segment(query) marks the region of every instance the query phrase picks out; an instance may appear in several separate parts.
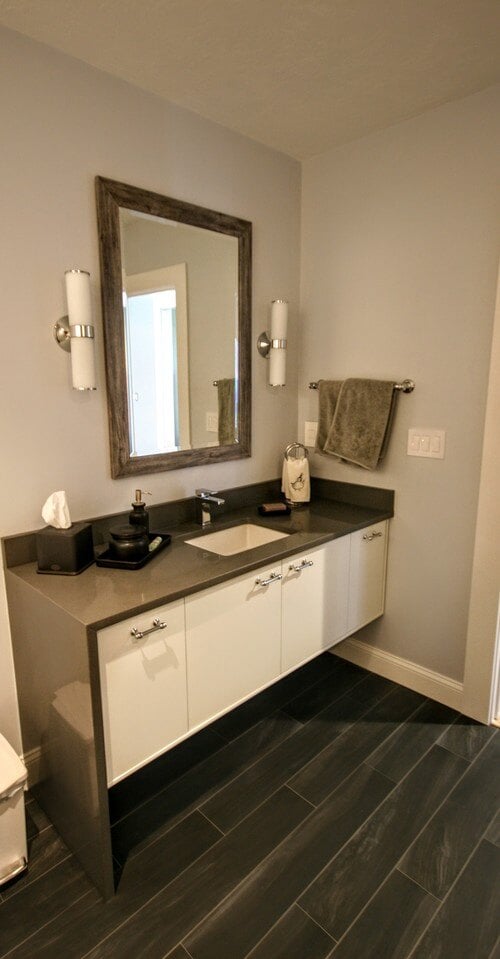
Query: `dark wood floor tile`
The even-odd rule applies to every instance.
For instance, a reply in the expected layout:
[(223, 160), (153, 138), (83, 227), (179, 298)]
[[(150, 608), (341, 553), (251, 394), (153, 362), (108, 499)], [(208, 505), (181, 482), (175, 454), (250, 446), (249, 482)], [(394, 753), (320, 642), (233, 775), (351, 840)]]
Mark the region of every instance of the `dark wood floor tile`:
[(332, 861), (299, 901), (306, 911), (337, 940), (341, 937), (377, 889), (381, 885), (425, 824), (446, 797), (467, 766), (466, 761), (438, 746), (433, 746), (407, 777), (397, 786), (360, 830)]
[(283, 788), (228, 835), (224, 837), (140, 909), (88, 954), (88, 959), (136, 959), (163, 959), (209, 911), (213, 909), (253, 870), (257, 867), (308, 814), (310, 806), (289, 790)]
[(496, 816), (491, 825), (487, 833), (485, 838), (494, 844), (500, 847), (500, 811)]
[(287, 702), (283, 708), (292, 717), (304, 723), (306, 722), (333, 702), (365, 680), (365, 673), (360, 671), (359, 668), (346, 661), (338, 659), (336, 663), (336, 668), (321, 680), (306, 690), (301, 691), (299, 695)]
[(475, 814), (476, 809), (481, 810), (487, 803), (489, 808), (498, 808), (500, 793), (500, 737), (497, 733), (488, 743), (474, 762), (454, 791), (453, 798), (459, 803), (467, 807)]
[(412, 955), (412, 959), (489, 959), (500, 932), (500, 849), (484, 840), (476, 851), (438, 912)]
[(28, 841), (28, 869), (16, 879), (2, 887), (2, 895), (7, 899), (18, 894), (24, 889), (70, 856), (70, 852), (57, 833), (52, 825), (40, 832), (35, 832)]
[(292, 905), (299, 895), (385, 797), (393, 785), (378, 772), (362, 766), (326, 803), (311, 812), (305, 821), (271, 854), (183, 941), (193, 959), (218, 959), (222, 956), (241, 959), (254, 947)]
[(367, 712), (342, 736), (329, 745), (289, 781), (289, 786), (317, 806), (327, 795), (379, 746), (402, 723), (420, 706), (422, 697), (408, 689), (397, 687)]
[[(6, 900), (0, 907), (0, 957), (31, 936), (87, 893), (97, 900), (99, 895), (76, 862), (73, 857), (69, 857), (15, 895)], [(25, 953), (31, 957), (37, 954), (33, 951)]]
[(110, 934), (133, 913), (144, 905), (169, 882), (189, 866), (220, 839), (220, 833), (200, 814), (195, 812), (172, 829), (155, 844), (149, 847), (140, 855), (132, 857), (126, 865), (121, 877), (115, 897), (106, 903), (101, 900), (88, 902), (86, 908), (82, 909), (82, 903), (76, 903), (43, 929), (26, 944), (26, 950), (21, 949), (14, 959), (27, 959), (35, 954), (40, 959), (51, 959), (56, 954), (68, 959), (78, 959), (93, 948), (97, 943)]
[[(298, 695), (323, 680), (329, 675), (341, 669), (341, 660), (329, 654), (325, 653), (299, 668), (248, 701), (214, 722), (212, 728), (229, 740), (237, 737), (265, 716), (284, 706)], [(364, 675), (360, 670), (360, 676)]]
[(398, 687), (397, 684), (381, 676), (371, 673), (365, 673), (364, 678), (355, 686), (355, 693), (353, 693), (360, 702), (367, 702), (373, 704)]
[(171, 952), (169, 952), (165, 959), (190, 959), (190, 958), (185, 950), (182, 945), (178, 945), (178, 946), (174, 948)]
[[(35, 932), (23, 941), (8, 954), (8, 959), (33, 959), (43, 955), (48, 959), (66, 959), (66, 954), (58, 950), (58, 943), (60, 939), (64, 939), (66, 931), (70, 940), (72, 935), (71, 930), (75, 923), (80, 929), (93, 905), (102, 901), (96, 890), (92, 888), (69, 904), (66, 909), (62, 909), (54, 919), (50, 919)], [(80, 951), (74, 951), (72, 954), (79, 959), (84, 953)], [(79, 950), (77, 942), (74, 949)]]
[(453, 725), (445, 732), (440, 740), (440, 745), (470, 761), (474, 759), (493, 735), (495, 731), (493, 727), (486, 726), (460, 714)]
[(496, 814), (500, 803), (500, 763), (498, 759), (496, 742), (491, 741), (483, 752), (467, 770), (461, 781), (429, 822), (405, 856), (400, 865), (401, 870), (416, 881), (436, 897), (444, 897)]
[(279, 743), (286, 739), (296, 730), (301, 728), (300, 724), (280, 711), (265, 719), (234, 741), (227, 744), (203, 762), (196, 765), (159, 794), (114, 826), (112, 831), (113, 849), (116, 858), (123, 864), (131, 851), (135, 854), (157, 838), (168, 828), (203, 802), (217, 790), (237, 776), (243, 768), (256, 761)]
[(195, 765), (207, 759), (224, 746), (226, 741), (214, 730), (213, 725), (202, 730), (133, 774), (114, 786), (109, 791), (110, 820), (113, 824), (128, 814), (178, 779)]
[(26, 824), (28, 841), (39, 834), (44, 830), (51, 826), (51, 822), (48, 817), (39, 805), (36, 800), (32, 799), (26, 806), (25, 810), (26, 814)]
[(325, 959), (330, 955), (334, 945), (333, 940), (295, 904), (276, 924), (256, 947), (248, 955), (247, 959)]
[(456, 718), (456, 712), (441, 704), (431, 701), (426, 701), (420, 708), (401, 728), (393, 733), (387, 741), (382, 744), (370, 758), (369, 763), (394, 781), (399, 782), (421, 758), (432, 744), (436, 742), (445, 730)]
[(436, 911), (439, 905), (435, 899), (406, 877), (395, 871), (389, 877), (332, 953), (332, 959), (373, 959), (378, 956), (387, 959), (406, 959)]
[(449, 799), (433, 817), (400, 863), (400, 868), (402, 872), (412, 878), (437, 898), (443, 899), (483, 835), (486, 826), (477, 815), (472, 815), (467, 808)]
[(289, 779), (298, 770), (335, 739), (343, 734), (367, 708), (346, 695), (301, 727), (289, 738), (241, 774), (201, 807), (211, 821), (225, 832), (231, 828)]

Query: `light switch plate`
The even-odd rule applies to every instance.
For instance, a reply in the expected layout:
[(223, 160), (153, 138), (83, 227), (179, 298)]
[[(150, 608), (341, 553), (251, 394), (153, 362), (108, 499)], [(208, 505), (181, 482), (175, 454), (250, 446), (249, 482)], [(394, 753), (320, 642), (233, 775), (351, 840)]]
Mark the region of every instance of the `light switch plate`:
[(311, 421), (305, 421), (304, 426), (304, 443), (306, 447), (314, 447), (316, 442), (318, 423)]
[(214, 412), (206, 412), (206, 432), (217, 433), (218, 431), (218, 413)]
[(445, 442), (446, 432), (442, 430), (430, 428), (411, 428), (408, 432), (408, 436), (407, 455), (431, 458), (438, 458), (443, 459), (445, 452)]

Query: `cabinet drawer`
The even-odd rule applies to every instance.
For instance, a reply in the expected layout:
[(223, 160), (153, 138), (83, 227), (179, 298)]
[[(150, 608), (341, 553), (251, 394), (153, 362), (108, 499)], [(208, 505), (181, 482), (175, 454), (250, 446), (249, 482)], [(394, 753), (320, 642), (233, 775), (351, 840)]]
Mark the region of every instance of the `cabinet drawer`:
[[(273, 567), (261, 569), (230, 582), (186, 598), (186, 622), (188, 678), (189, 726), (194, 728), (256, 692), (280, 675), (281, 597), (281, 563)], [(255, 581), (269, 579), (274, 572), (274, 576), (268, 585), (261, 585)]]
[(351, 549), (348, 630), (350, 634), (382, 614), (384, 610), (388, 523), (383, 521), (351, 534)]
[[(158, 755), (187, 732), (187, 707), (184, 600), (137, 615), (98, 632), (99, 662), (108, 784), (112, 784)], [(132, 635), (132, 630), (145, 635)], [(165, 627), (155, 625), (155, 619)]]

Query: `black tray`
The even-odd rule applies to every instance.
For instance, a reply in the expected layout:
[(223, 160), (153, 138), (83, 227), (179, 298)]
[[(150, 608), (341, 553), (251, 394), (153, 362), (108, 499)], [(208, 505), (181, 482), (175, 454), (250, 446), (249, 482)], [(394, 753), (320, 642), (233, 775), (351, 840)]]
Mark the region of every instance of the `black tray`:
[(155, 550), (138, 560), (121, 560), (111, 556), (108, 548), (96, 558), (96, 566), (133, 570), (140, 569), (148, 563), (160, 553), (171, 541), (171, 534), (157, 533), (152, 532), (148, 534), (150, 542), (159, 536), (162, 541)]

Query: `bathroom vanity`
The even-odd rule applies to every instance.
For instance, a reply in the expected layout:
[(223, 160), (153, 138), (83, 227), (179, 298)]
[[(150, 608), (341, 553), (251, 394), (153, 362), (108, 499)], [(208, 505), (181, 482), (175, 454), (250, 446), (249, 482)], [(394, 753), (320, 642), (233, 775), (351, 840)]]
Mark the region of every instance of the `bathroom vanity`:
[(143, 570), (129, 571), (92, 567), (77, 577), (40, 576), (30, 556), (30, 535), (4, 540), (7, 587), (25, 752), (39, 755), (40, 773), (34, 793), (105, 898), (114, 892), (107, 789), (224, 713), (383, 614), (389, 517), (393, 515), (393, 492), (315, 480), (311, 505), (284, 517), (259, 518), (255, 505), (258, 490), (249, 488), (249, 504), (227, 511), (209, 530), (231, 528), (247, 523), (282, 534), (279, 539), (226, 556), (203, 547), (204, 534), (189, 521), (169, 526), (173, 544)]

